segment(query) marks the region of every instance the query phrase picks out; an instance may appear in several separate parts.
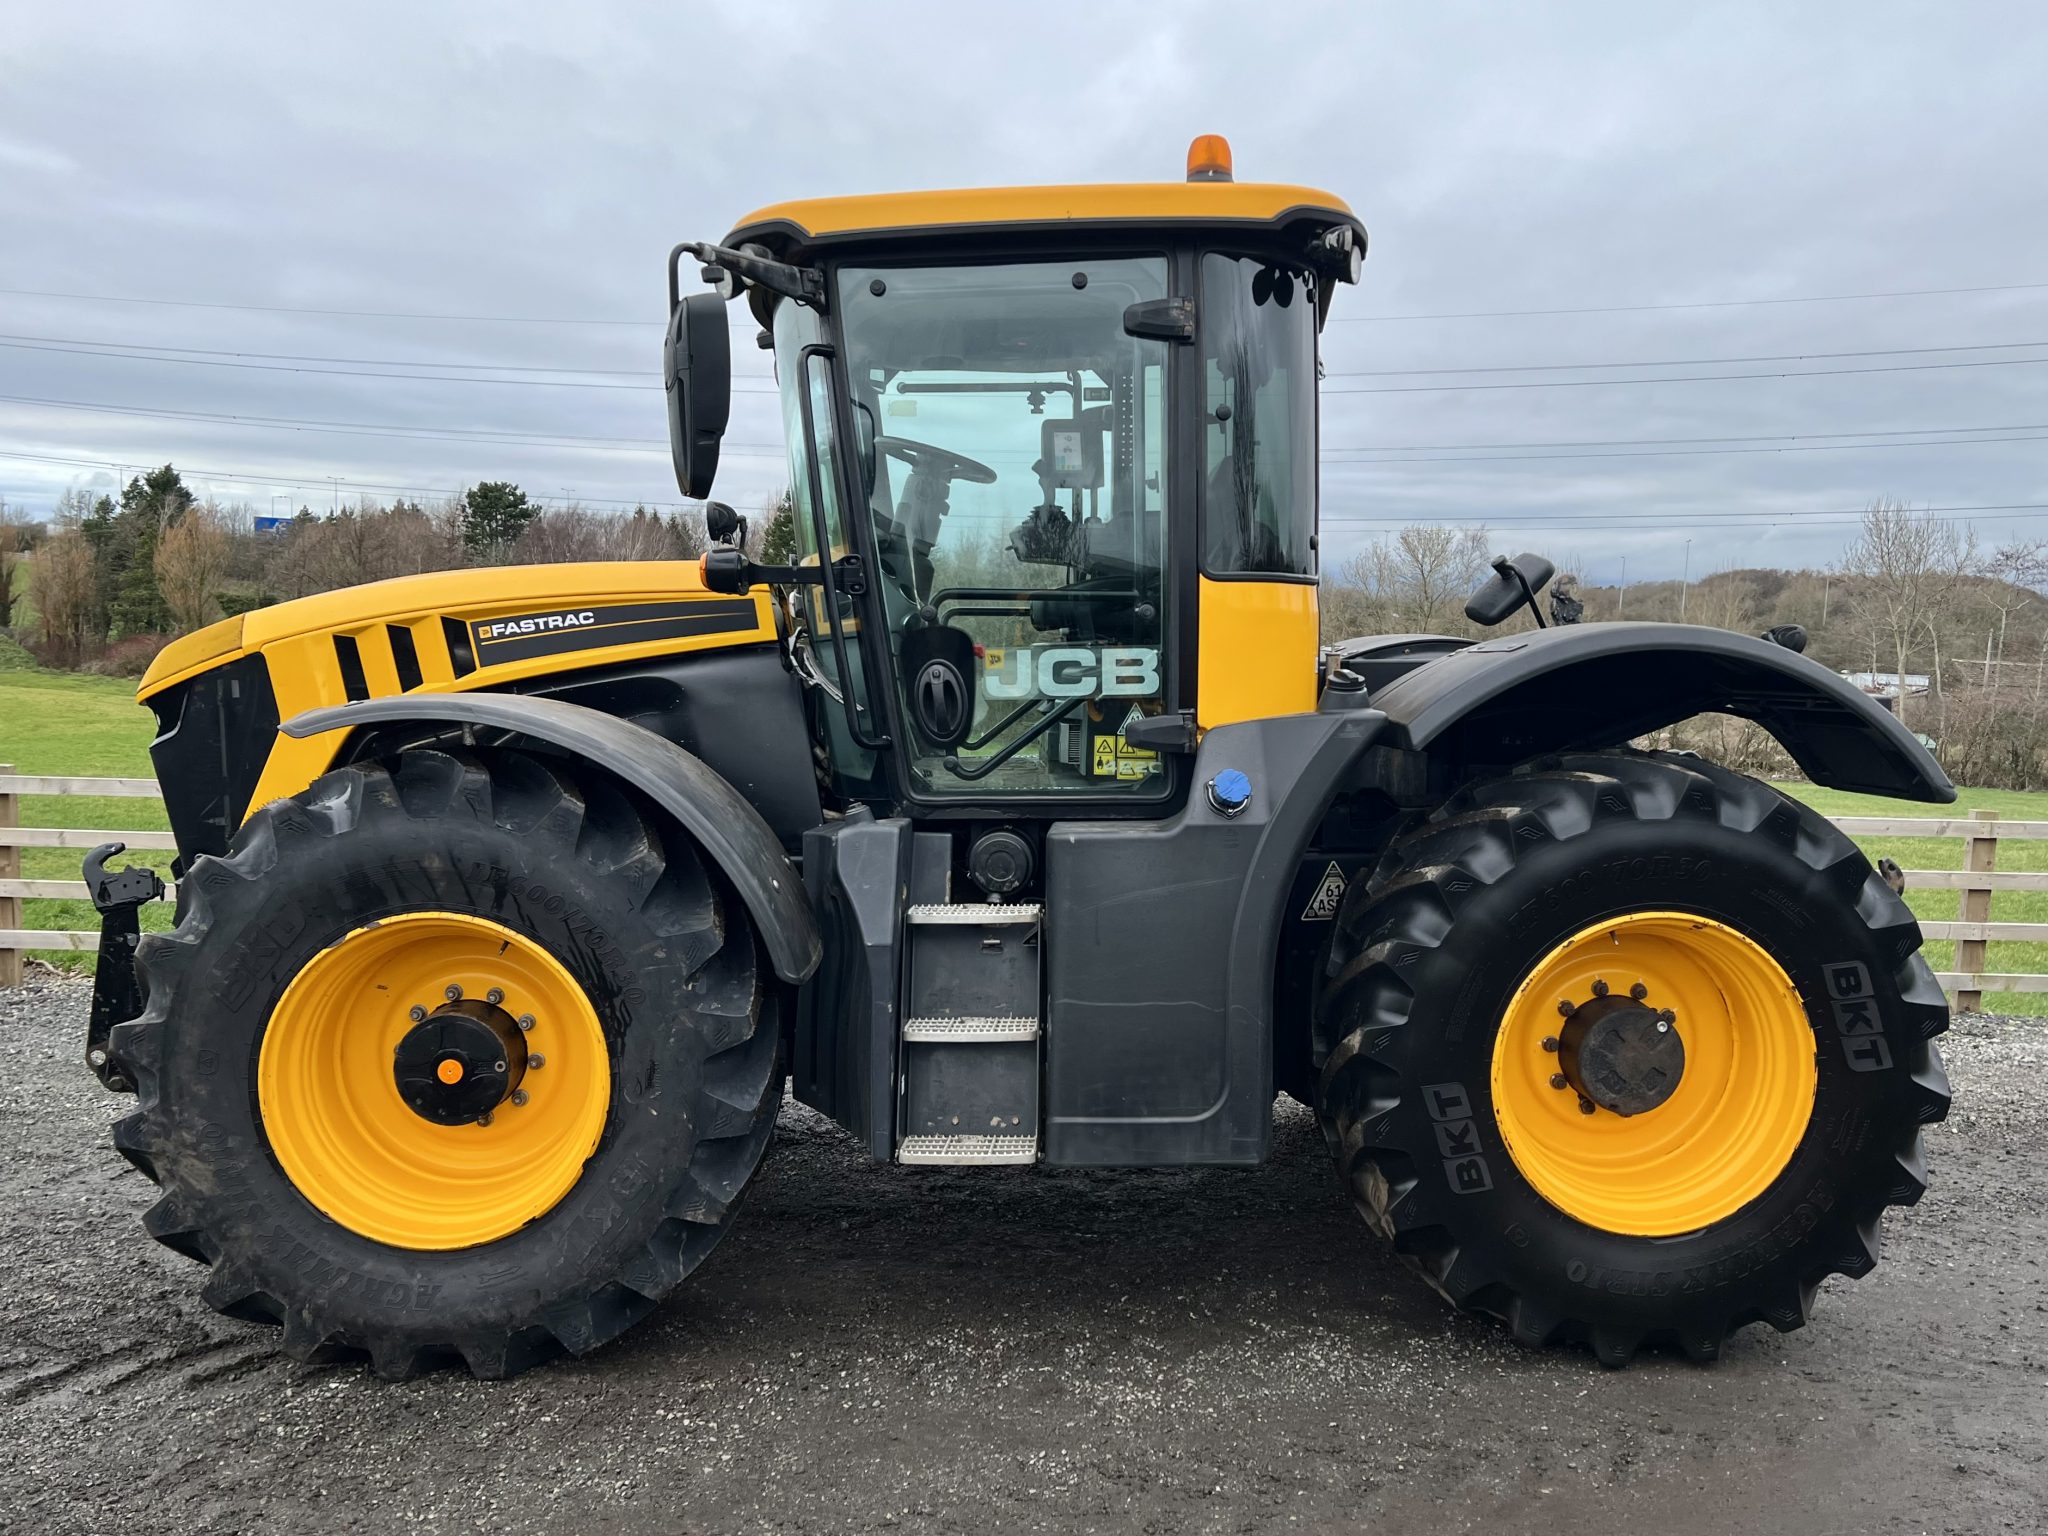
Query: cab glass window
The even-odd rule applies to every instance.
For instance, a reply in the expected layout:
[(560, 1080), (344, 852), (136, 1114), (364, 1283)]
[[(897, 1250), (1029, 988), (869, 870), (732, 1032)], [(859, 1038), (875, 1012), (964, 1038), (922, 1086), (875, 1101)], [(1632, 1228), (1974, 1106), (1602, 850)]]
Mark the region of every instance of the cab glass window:
[(1255, 259), (1209, 253), (1202, 259), (1202, 314), (1204, 401), (1203, 565), (1210, 575), (1256, 574), (1311, 578), (1315, 574), (1316, 456), (1316, 304), (1309, 274)]
[(1164, 708), (1167, 343), (1126, 333), (1125, 310), (1169, 294), (1164, 257), (1107, 257), (973, 265), (851, 268), (839, 273), (839, 311), (854, 420), (873, 424), (857, 477), (876, 555), (878, 604), (887, 627), (911, 778), (919, 794), (1163, 796), (1170, 778), (1160, 754), (1128, 740), (1130, 724)]

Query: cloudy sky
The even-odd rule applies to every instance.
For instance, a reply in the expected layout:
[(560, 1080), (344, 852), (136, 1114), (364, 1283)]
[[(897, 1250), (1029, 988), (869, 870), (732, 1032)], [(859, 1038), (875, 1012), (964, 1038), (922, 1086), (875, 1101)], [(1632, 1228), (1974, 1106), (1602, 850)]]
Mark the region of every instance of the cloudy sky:
[[(0, 495), (35, 517), (68, 485), (111, 486), (120, 468), (175, 461), (196, 485), (264, 511), (509, 477), (545, 499), (675, 504), (656, 377), (666, 249), (679, 238), (716, 238), (753, 206), (798, 195), (958, 185), (1175, 178), (1193, 133), (1226, 133), (1241, 177), (1320, 184), (1352, 202), (1373, 234), (1362, 288), (1342, 291), (1326, 339), (1323, 499), (1327, 552), (1409, 521), (1486, 522), (1499, 546), (1546, 548), (1600, 577), (1642, 579), (1739, 564), (1831, 562), (1857, 508), (1879, 495), (1952, 511), (1991, 543), (2047, 535), (2048, 417), (2048, 14), (2024, 5), (1030, 5), (349, 4), (0, 5)], [(784, 480), (772, 395), (738, 394), (720, 493), (754, 505)], [(768, 361), (740, 338), (735, 365), (765, 381)]]

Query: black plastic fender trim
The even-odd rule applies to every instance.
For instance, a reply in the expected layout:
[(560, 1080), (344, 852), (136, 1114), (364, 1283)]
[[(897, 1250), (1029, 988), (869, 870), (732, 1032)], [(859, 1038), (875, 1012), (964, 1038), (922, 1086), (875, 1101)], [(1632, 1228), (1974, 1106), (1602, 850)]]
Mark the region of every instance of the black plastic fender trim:
[(1388, 743), (1457, 761), (1503, 766), (1552, 752), (1618, 745), (1696, 714), (1715, 711), (1753, 720), (1777, 738), (1813, 782), (1838, 789), (1938, 803), (1954, 801), (1956, 788), (1935, 759), (1894, 715), (1838, 674), (1801, 655), (1769, 642), (1705, 626), (1617, 621), (1496, 637), (1428, 661), (1377, 691), (1370, 702), (1388, 716)]
[(547, 698), (486, 692), (391, 697), (309, 711), (282, 723), (282, 733), (299, 739), (331, 731), (393, 725), (505, 731), (551, 745), (611, 773), (652, 799), (698, 841), (748, 906), (778, 977), (795, 984), (807, 980), (820, 964), (823, 943), (800, 877), (768, 823), (736, 789), (695, 755), (636, 724), (587, 707)]

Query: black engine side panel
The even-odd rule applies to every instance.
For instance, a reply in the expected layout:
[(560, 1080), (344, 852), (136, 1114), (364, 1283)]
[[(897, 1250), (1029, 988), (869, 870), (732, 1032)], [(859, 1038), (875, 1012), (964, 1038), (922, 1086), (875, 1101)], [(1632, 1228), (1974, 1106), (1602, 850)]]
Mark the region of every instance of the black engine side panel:
[(725, 779), (757, 809), (791, 853), (798, 851), (804, 832), (820, 824), (822, 813), (811, 740), (805, 723), (800, 686), (773, 644), (699, 652), (530, 680), (507, 690), (559, 699), (628, 720), (690, 751)]
[(249, 800), (276, 737), (280, 715), (265, 661), (260, 655), (247, 655), (154, 694), (148, 701), (159, 728), (151, 746), (152, 761), (183, 862), (200, 854), (222, 855), (249, 808)]

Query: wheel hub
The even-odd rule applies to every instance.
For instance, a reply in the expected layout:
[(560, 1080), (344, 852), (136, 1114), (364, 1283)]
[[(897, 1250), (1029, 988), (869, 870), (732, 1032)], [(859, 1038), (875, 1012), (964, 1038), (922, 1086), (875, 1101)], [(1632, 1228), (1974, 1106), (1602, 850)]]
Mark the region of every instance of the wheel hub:
[(1560, 1072), (1565, 1085), (1577, 1091), (1583, 1105), (1625, 1116), (1642, 1114), (1662, 1106), (1677, 1091), (1685, 1070), (1685, 1049), (1671, 1012), (1650, 1006), (1638, 996), (1599, 995), (1575, 1007), (1556, 1038)]
[(452, 1126), (485, 1122), (501, 1103), (518, 1093), (529, 1064), (525, 1036), (509, 1013), (489, 1001), (462, 999), (445, 1004), (416, 1023), (401, 1039), (393, 1052), (393, 1072), (400, 1097), (415, 1114), (438, 1125)]

